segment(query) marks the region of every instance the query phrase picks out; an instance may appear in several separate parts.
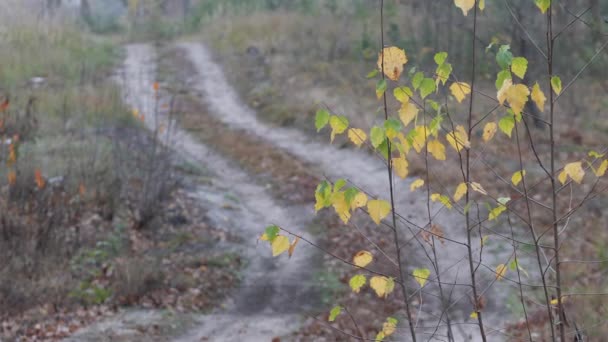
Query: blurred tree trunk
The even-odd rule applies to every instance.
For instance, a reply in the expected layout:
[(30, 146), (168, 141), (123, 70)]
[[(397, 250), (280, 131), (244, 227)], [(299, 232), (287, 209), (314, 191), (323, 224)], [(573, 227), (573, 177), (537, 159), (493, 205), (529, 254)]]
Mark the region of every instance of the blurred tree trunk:
[(87, 21), (91, 18), (91, 8), (89, 3), (88, 0), (81, 0), (80, 13), (82, 18)]

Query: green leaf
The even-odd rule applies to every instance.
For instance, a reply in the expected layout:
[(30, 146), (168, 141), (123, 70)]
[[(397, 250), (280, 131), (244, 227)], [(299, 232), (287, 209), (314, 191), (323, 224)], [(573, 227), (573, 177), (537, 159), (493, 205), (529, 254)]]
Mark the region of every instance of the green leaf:
[(498, 124), (500, 130), (504, 133), (509, 137), (511, 137), (512, 131), (515, 126), (515, 120), (513, 115), (507, 115), (500, 119), (500, 120)]
[(551, 0), (535, 0), (535, 2), (536, 6), (540, 9), (543, 14), (547, 11), (551, 4)]
[(331, 309), (328, 321), (331, 322), (335, 321), (336, 317), (341, 314), (342, 308), (343, 307), (337, 306), (336, 306)]
[(377, 82), (376, 87), (376, 95), (379, 100), (384, 94), (387, 88), (387, 83), (385, 79), (381, 79)]
[(377, 147), (378, 152), (386, 159), (388, 160), (389, 155), (388, 152), (388, 146), (387, 141), (388, 140), (384, 139), (381, 144)]
[(515, 57), (517, 58), (513, 58), (512, 62), (511, 67), (512, 72), (521, 79), (524, 79), (528, 66), (528, 62), (526, 58), (522, 57)]
[(421, 83), (424, 78), (424, 74), (422, 72), (418, 72), (413, 76), (412, 81), (412, 85), (414, 89), (414, 90), (418, 90), (419, 86), (420, 88)]
[(510, 46), (508, 45), (502, 45), (499, 49), (496, 56), (496, 60), (499, 66), (503, 69), (508, 69), (512, 62), (513, 58), (513, 56), (510, 50)]
[(315, 201), (316, 199), (315, 207), (315, 211), (318, 211), (324, 208), (331, 206), (332, 202), (331, 201), (331, 185), (326, 181), (322, 181), (317, 187), (315, 191)]
[(435, 81), (431, 78), (425, 78), (421, 81), (420, 88), (420, 95), (423, 100), (425, 98), (436, 90), (436, 86)]
[(367, 280), (365, 276), (360, 274), (353, 276), (349, 281), (349, 285), (353, 292), (358, 293), (359, 293), (360, 289), (366, 284)]
[(352, 187), (346, 190), (344, 196), (346, 201), (349, 206), (351, 206), (352, 202), (357, 194), (359, 194), (360, 191), (356, 188)]
[(410, 88), (406, 86), (401, 86), (403, 87), (398, 87), (393, 90), (393, 94), (394, 96), (398, 101), (402, 103), (408, 103), (410, 96), (411, 98), (413, 94)]
[(274, 242), (273, 241), (277, 236), (280, 230), (278, 226), (274, 225), (272, 225), (267, 227), (266, 226), (265, 233), (267, 238), (270, 243)]
[(346, 180), (342, 179), (338, 179), (334, 184), (334, 188), (333, 192), (335, 193), (339, 191), (347, 184)]
[(556, 76), (553, 76), (551, 79), (551, 85), (554, 92), (558, 95), (561, 93), (562, 89), (562, 83), (560, 77)]
[(315, 120), (315, 126), (318, 132), (328, 124), (329, 122), (330, 115), (328, 111), (323, 109), (319, 109), (316, 113)]
[(378, 75), (379, 71), (376, 69), (373, 70), (366, 75), (366, 78), (370, 79), (376, 77)]
[(384, 128), (378, 126), (374, 126), (371, 128), (370, 135), (370, 140), (372, 144), (373, 147), (376, 148), (386, 140), (386, 132)]
[(448, 53), (446, 52), (438, 52), (440, 53), (436, 53), (434, 57), (434, 60), (437, 65), (443, 65), (448, 56)]
[(429, 128), (431, 135), (437, 135), (440, 127), (443, 120), (443, 115), (439, 114), (433, 118), (429, 124)]
[(505, 205), (512, 199), (509, 197), (499, 197), (497, 200), (497, 202), (503, 205)]
[(397, 119), (393, 118), (390, 118), (384, 122), (385, 133), (388, 138), (392, 140), (401, 130), (402, 128), (401, 122)]

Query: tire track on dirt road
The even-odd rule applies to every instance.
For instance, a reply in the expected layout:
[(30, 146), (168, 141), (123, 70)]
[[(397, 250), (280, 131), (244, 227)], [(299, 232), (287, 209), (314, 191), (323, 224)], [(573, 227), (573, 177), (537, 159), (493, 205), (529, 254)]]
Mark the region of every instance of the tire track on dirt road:
[[(171, 127), (170, 140), (164, 142), (187, 160), (203, 167), (213, 174), (211, 185), (199, 185), (192, 193), (210, 208), (207, 214), (212, 224), (242, 238), (243, 245), (236, 246), (236, 250), (246, 262), (241, 284), (232, 298), (211, 314), (193, 316), (195, 329), (185, 331), (176, 338), (162, 337), (153, 340), (198, 341), (202, 340), (221, 341), (269, 341), (273, 338), (287, 334), (297, 329), (300, 323), (300, 311), (315, 304), (314, 298), (315, 290), (312, 285), (312, 276), (315, 251), (307, 244), (298, 244), (296, 253), (288, 260), (286, 256), (271, 258), (268, 245), (256, 242), (266, 224), (273, 223), (292, 228), (302, 234), (314, 217), (311, 205), (286, 205), (275, 201), (266, 188), (254, 183), (255, 179), (228, 160), (218, 154), (169, 121), (167, 114), (157, 108), (158, 103), (153, 85), (157, 78), (156, 52), (153, 46), (148, 44), (134, 44), (126, 47), (127, 54), (122, 73), (126, 103), (143, 114), (145, 124), (152, 132), (162, 126)], [(158, 310), (136, 310), (84, 329), (71, 338), (75, 341), (97, 340), (100, 334), (125, 330), (139, 321), (147, 326), (163, 319)], [(234, 203), (223, 205), (226, 197), (235, 198)]]

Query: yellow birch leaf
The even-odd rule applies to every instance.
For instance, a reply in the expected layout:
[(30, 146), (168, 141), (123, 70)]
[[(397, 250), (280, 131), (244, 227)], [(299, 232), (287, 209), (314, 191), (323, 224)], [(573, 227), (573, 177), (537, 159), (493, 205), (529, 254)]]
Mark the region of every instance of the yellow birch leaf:
[(525, 170), (521, 170), (514, 173), (511, 178), (512, 183), (516, 186), (520, 183), (523, 178), (524, 175), (525, 177), (526, 172)]
[(511, 79), (505, 79), (501, 87), (498, 91), (497, 94), (497, 98), (500, 104), (503, 105), (505, 100), (507, 99), (507, 92), (513, 84)]
[[(582, 162), (578, 161), (580, 162), (575, 162), (566, 164), (563, 171), (573, 180), (577, 183), (581, 183), (585, 174), (585, 172), (582, 166)], [(560, 181), (561, 183), (561, 178)], [(562, 184), (564, 183), (563, 181)]]
[(562, 185), (565, 184), (565, 183), (567, 179), (567, 174), (565, 170), (562, 170), (558, 176), (558, 179)]
[(344, 192), (337, 192), (332, 195), (332, 204), (336, 212), (344, 223), (347, 224), (351, 216), (350, 211), (350, 207), (346, 200)]
[(479, 0), (478, 5), (478, 7), (482, 12), (485, 8), (485, 0)]
[(419, 178), (417, 179), (411, 183), (410, 187), (410, 191), (414, 191), (419, 188), (423, 186), (424, 184), (424, 180)]
[(353, 258), (353, 262), (356, 266), (360, 267), (364, 267), (371, 263), (373, 260), (373, 256), (370, 252), (366, 251), (358, 251)]
[(474, 311), (474, 313), (473, 311), (470, 315), (470, 318), (475, 319), (479, 318), (478, 317), (478, 313)]
[(455, 131), (447, 134), (446, 139), (452, 148), (459, 152), (464, 148), (470, 148), (470, 144), (467, 133), (465, 129), (462, 125), (458, 125)]
[(393, 291), (394, 287), (394, 282), (393, 280), (383, 276), (375, 276), (370, 279), (370, 287), (376, 292), (377, 296), (381, 298), (387, 296)]
[(289, 249), (290, 245), (289, 239), (285, 236), (281, 235), (277, 235), (279, 236), (276, 236), (271, 245), (272, 249), (272, 256), (275, 257), (281, 254)]
[(453, 197), (456, 202), (458, 201), (467, 193), (468, 189), (467, 184), (463, 182), (464, 183), (460, 183), (457, 187), (455, 193)]
[(373, 221), (378, 225), (380, 224), (381, 220), (389, 214), (391, 210), (391, 205), (387, 202), (383, 200), (372, 200), (367, 203), (368, 212)]
[(366, 133), (362, 130), (357, 128), (350, 128), (348, 131), (348, 136), (351, 141), (354, 144), (358, 147), (359, 147), (366, 141), (367, 137)]
[(494, 136), (497, 131), (497, 124), (494, 122), (488, 122), (484, 127), (483, 134), (482, 139), (483, 137), (484, 142), (487, 142), (491, 140)]
[(290, 258), (293, 255), (295, 248), (298, 243), (300, 239), (300, 237), (296, 237), (292, 243), (291, 242), (290, 246), (288, 250), (288, 254)]
[(359, 192), (354, 198), (351, 204), (351, 209), (354, 210), (358, 208), (363, 207), (367, 204), (368, 198), (366, 194), (362, 192)]
[(396, 330), (396, 324), (393, 322), (384, 322), (383, 325), (382, 333), (386, 336), (389, 336), (393, 334)]
[(544, 111), (544, 107), (546, 100), (546, 98), (539, 85), (537, 81), (532, 89), (531, 97), (537, 107), (541, 112)]
[(499, 264), (496, 268), (496, 279), (498, 280), (502, 280), (504, 277), (507, 271), (507, 266), (503, 264)]
[[(393, 46), (384, 48), (379, 54), (378, 60), (377, 64), (380, 71), (384, 70), (384, 74), (390, 79), (394, 81), (397, 81), (403, 71), (404, 65), (408, 62), (407, 57), (404, 50)], [(384, 68), (382, 63), (384, 62)]]
[(428, 152), (436, 159), (441, 161), (446, 160), (446, 156), (445, 147), (439, 140), (432, 140), (428, 142), (427, 147)]
[(335, 115), (330, 117), (329, 123), (331, 128), (331, 141), (332, 143), (336, 135), (341, 134), (348, 128), (349, 123), (348, 119), (344, 116), (339, 116)]
[(470, 184), (472, 189), (475, 191), (480, 193), (484, 195), (487, 195), (487, 193), (483, 187), (479, 183), (475, 182), (471, 182)]
[(471, 89), (470, 85), (464, 82), (455, 82), (450, 86), (450, 90), (452, 94), (456, 99), (460, 104), (464, 99), (465, 99), (467, 95), (471, 93)]
[(475, 6), (476, 0), (454, 0), (455, 6), (461, 9), (462, 11), (464, 16), (467, 16), (469, 10), (470, 10)]
[(414, 270), (412, 274), (421, 287), (423, 287), (427, 280), (430, 275), (430, 270), (425, 268), (424, 269), (418, 268)]
[(515, 115), (520, 115), (522, 112), (527, 101), (528, 101), (529, 91), (528, 87), (522, 84), (518, 84), (510, 86), (506, 92), (506, 97), (509, 104)]
[(426, 128), (426, 126), (421, 125), (423, 126), (416, 126), (415, 129), (415, 135), (413, 138), (412, 146), (413, 146), (417, 153), (421, 153), (420, 152), (425, 145), (426, 141), (426, 139), (430, 133), (430, 130)]
[(404, 127), (406, 126), (415, 119), (419, 112), (419, 108), (414, 104), (410, 102), (406, 103), (403, 103), (400, 109), (399, 110), (399, 117), (403, 123)]
[(595, 175), (598, 177), (602, 177), (606, 172), (608, 168), (608, 160), (604, 160), (600, 165), (595, 172)]
[(393, 158), (392, 161), (393, 169), (397, 175), (398, 176), (403, 179), (407, 178), (408, 172), (408, 168), (409, 164), (407, 160), (402, 156), (401, 156), (397, 158)]

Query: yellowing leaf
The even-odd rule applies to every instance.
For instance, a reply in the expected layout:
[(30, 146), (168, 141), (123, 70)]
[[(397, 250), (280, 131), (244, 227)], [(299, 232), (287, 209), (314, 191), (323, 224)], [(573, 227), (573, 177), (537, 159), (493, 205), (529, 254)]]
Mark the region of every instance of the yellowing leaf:
[(525, 170), (521, 170), (514, 173), (511, 178), (513, 185), (517, 186), (521, 181), (525, 175), (526, 174)]
[(580, 162), (575, 162), (566, 164), (563, 170), (558, 177), (561, 183), (564, 184), (566, 180), (566, 176), (568, 176), (577, 183), (581, 183), (585, 174), (585, 172), (582, 166), (582, 162), (578, 161)]
[(472, 189), (473, 190), (480, 193), (484, 195), (487, 195), (487, 193), (483, 187), (482, 188), (481, 184), (475, 182), (471, 182), (470, 185)]
[(491, 221), (497, 219), (507, 208), (506, 206), (501, 204), (495, 208), (492, 209), (489, 213), (488, 220)]
[(439, 140), (432, 140), (428, 142), (427, 147), (428, 152), (436, 159), (439, 160), (446, 160), (446, 156), (445, 147)]
[(483, 134), (482, 139), (483, 137), (484, 142), (487, 142), (491, 140), (494, 136), (497, 131), (497, 124), (494, 122), (488, 122), (484, 127)]
[(597, 169), (596, 171), (595, 169), (595, 175), (598, 177), (603, 177), (606, 172), (608, 168), (608, 160), (604, 160)]
[(430, 275), (430, 270), (425, 268), (424, 269), (418, 268), (414, 270), (412, 274), (417, 282), (419, 283), (422, 288)]
[(467, 193), (468, 189), (467, 184), (463, 182), (464, 183), (460, 183), (457, 187), (454, 196), (453, 195), (454, 201), (458, 201)]
[(478, 5), (478, 7), (482, 12), (485, 8), (485, 0), (479, 0)]
[(412, 145), (418, 154), (420, 152), (425, 145), (426, 141), (426, 139), (430, 133), (430, 130), (425, 127), (427, 126), (416, 126), (414, 130), (414, 135), (412, 141)]
[(289, 249), (290, 245), (289, 239), (285, 236), (281, 235), (279, 235), (274, 238), (271, 245), (272, 249), (272, 256), (275, 257), (281, 254)]
[(561, 93), (562, 89), (562, 83), (560, 77), (556, 76), (553, 76), (551, 79), (551, 85), (554, 92), (558, 95)]
[(446, 139), (451, 146), (457, 151), (460, 152), (464, 148), (469, 148), (470, 144), (467, 133), (465, 129), (462, 125), (458, 125), (455, 131), (447, 134)]
[(378, 297), (385, 297), (389, 295), (393, 291), (394, 287), (394, 282), (392, 279), (382, 276), (375, 276), (370, 279), (370, 286), (376, 293)]
[(408, 168), (409, 164), (407, 160), (402, 156), (400, 156), (400, 157), (392, 159), (392, 163), (393, 169), (397, 175), (398, 176), (403, 179), (407, 178), (408, 172)]
[(290, 258), (293, 255), (295, 248), (297, 245), (300, 239), (300, 237), (296, 237), (292, 243), (291, 242), (290, 246), (288, 250), (288, 254)]
[(424, 180), (419, 178), (417, 179), (411, 183), (410, 187), (410, 191), (414, 191), (419, 188), (423, 186), (424, 184)]
[(451, 209), (452, 207), (452, 205), (448, 197), (444, 195), (442, 195), (438, 193), (435, 193), (430, 196), (431, 201), (436, 202), (438, 201), (443, 204), (446, 208)]
[(367, 280), (365, 276), (363, 275), (354, 275), (349, 281), (349, 285), (353, 292), (358, 293), (359, 293), (361, 288), (365, 285)]
[(359, 192), (354, 198), (351, 204), (351, 209), (354, 210), (357, 208), (363, 207), (367, 204), (368, 198), (366, 194), (362, 192)]
[(546, 98), (539, 85), (537, 81), (532, 89), (531, 95), (531, 99), (533, 100), (537, 107), (541, 112), (544, 111), (544, 107), (546, 100)]
[(536, 5), (540, 9), (543, 14), (547, 11), (551, 4), (551, 0), (534, 0)]
[(528, 62), (526, 58), (522, 57), (516, 57), (512, 59), (511, 70), (513, 73), (521, 79), (524, 79), (528, 66)]
[(342, 134), (348, 128), (349, 122), (347, 118), (343, 116), (339, 116), (335, 115), (330, 117), (329, 123), (332, 130), (331, 133), (331, 141), (333, 142), (334, 139), (337, 134)]
[(496, 271), (496, 279), (499, 280), (503, 279), (507, 271), (507, 266), (503, 264), (499, 264), (496, 268), (495, 273)]
[[(393, 46), (384, 48), (380, 54), (377, 62), (379, 70), (384, 70), (384, 74), (390, 79), (394, 81), (397, 81), (403, 71), (403, 66), (408, 62), (407, 57), (404, 50)], [(384, 67), (382, 64), (384, 61)]]
[(507, 135), (509, 137), (511, 137), (513, 128), (515, 127), (515, 119), (513, 115), (509, 114), (505, 115), (507, 116), (502, 117), (499, 121), (498, 125), (501, 131)]
[(450, 90), (452, 94), (456, 99), (460, 104), (463, 100), (464, 100), (467, 95), (471, 93), (471, 89), (470, 85), (464, 82), (455, 82), (450, 86)]
[(522, 84), (517, 84), (511, 86), (506, 92), (506, 97), (509, 104), (515, 115), (521, 114), (525, 105), (528, 100), (529, 91), (528, 87)]
[(406, 126), (412, 121), (415, 119), (419, 112), (418, 108), (415, 104), (411, 103), (407, 102), (409, 103), (403, 103), (399, 111), (399, 117), (403, 123), (404, 126)]
[(344, 192), (337, 192), (332, 195), (332, 204), (336, 212), (344, 223), (347, 224), (351, 216), (350, 211), (350, 206), (346, 200)]
[(473, 311), (470, 315), (470, 318), (475, 319), (479, 318), (478, 317), (478, 313), (474, 311), (474, 313)]
[(469, 10), (471, 10), (475, 5), (476, 0), (454, 0), (455, 5), (462, 10), (464, 16), (467, 16)]
[[(556, 298), (554, 298), (550, 300), (550, 304), (553, 305), (558, 305), (559, 303), (558, 304), (558, 299)], [(568, 297), (566, 296), (562, 296), (561, 299), (562, 299), (561, 302), (564, 303)]]
[(362, 130), (357, 128), (350, 128), (348, 131), (348, 136), (351, 141), (354, 144), (358, 147), (359, 147), (366, 141), (367, 137), (366, 133)]
[(380, 224), (381, 220), (389, 214), (391, 210), (391, 205), (387, 202), (383, 200), (370, 200), (367, 205), (369, 214), (373, 221), (378, 225)]
[(383, 324), (383, 329), (382, 334), (383, 332), (384, 336), (388, 336), (394, 333), (396, 329), (396, 325), (391, 323), (386, 322), (384, 323)]
[(341, 314), (342, 309), (340, 306), (336, 306), (331, 309), (330, 314), (328, 318), (328, 321), (331, 322), (335, 321), (336, 317)]
[(501, 87), (498, 91), (497, 94), (497, 98), (500, 104), (503, 105), (507, 97), (506, 95), (509, 88), (513, 85), (512, 81), (513, 80), (509, 78), (504, 80)]
[(363, 267), (367, 266), (367, 265), (373, 261), (373, 256), (370, 252), (366, 251), (358, 251), (353, 258), (353, 262), (356, 266)]

